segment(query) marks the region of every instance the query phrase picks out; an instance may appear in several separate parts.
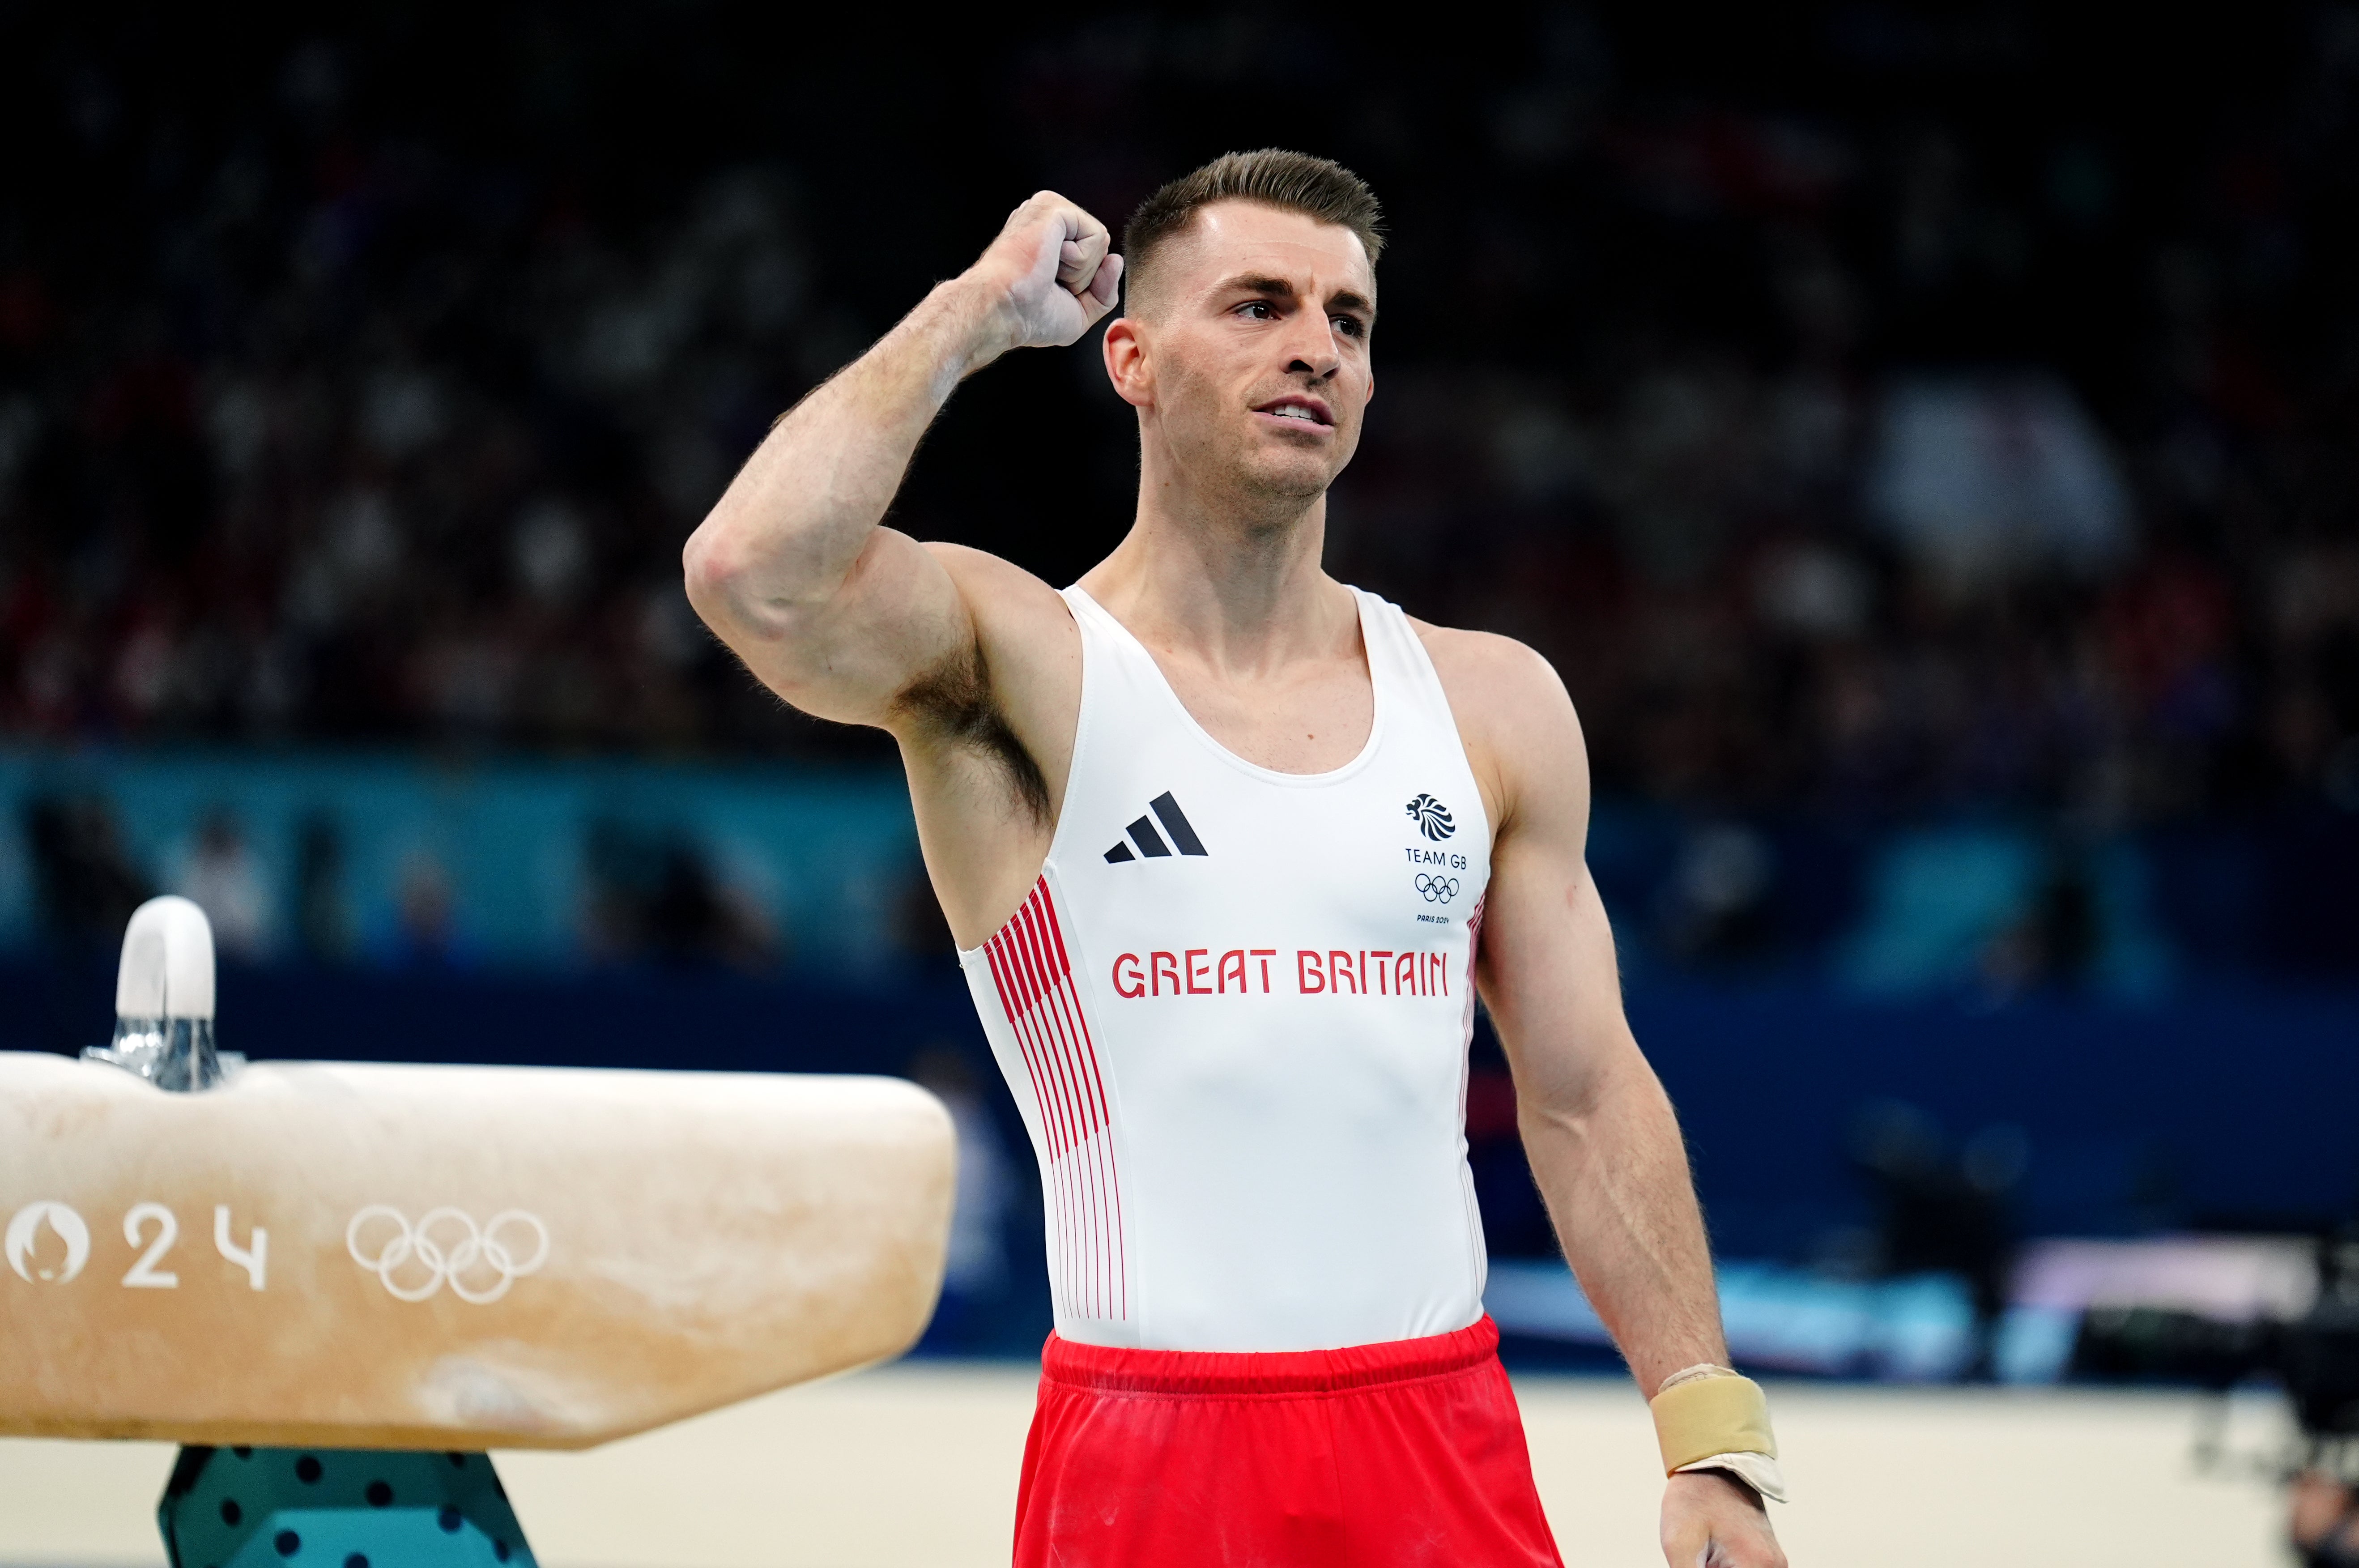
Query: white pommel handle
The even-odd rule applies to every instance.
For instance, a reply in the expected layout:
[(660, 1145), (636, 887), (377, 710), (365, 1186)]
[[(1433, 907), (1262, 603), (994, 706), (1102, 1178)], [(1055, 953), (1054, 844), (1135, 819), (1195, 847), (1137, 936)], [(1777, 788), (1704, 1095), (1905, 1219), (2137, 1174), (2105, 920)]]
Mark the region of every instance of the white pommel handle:
[(118, 972), (116, 1008), (117, 1018), (213, 1019), (215, 1009), (215, 970), (212, 935), (204, 910), (187, 898), (168, 895), (148, 899), (135, 911), (126, 929)]

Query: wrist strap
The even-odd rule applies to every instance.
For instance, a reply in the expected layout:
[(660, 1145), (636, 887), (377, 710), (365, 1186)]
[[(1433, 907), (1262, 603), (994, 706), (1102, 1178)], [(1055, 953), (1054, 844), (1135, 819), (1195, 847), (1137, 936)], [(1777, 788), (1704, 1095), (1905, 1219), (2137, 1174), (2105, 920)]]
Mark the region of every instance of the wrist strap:
[(1764, 1393), (1756, 1383), (1724, 1368), (1713, 1368), (1702, 1375), (1678, 1374), (1650, 1401), (1666, 1475), (1712, 1456), (1732, 1454), (1757, 1454), (1774, 1459), (1777, 1454)]

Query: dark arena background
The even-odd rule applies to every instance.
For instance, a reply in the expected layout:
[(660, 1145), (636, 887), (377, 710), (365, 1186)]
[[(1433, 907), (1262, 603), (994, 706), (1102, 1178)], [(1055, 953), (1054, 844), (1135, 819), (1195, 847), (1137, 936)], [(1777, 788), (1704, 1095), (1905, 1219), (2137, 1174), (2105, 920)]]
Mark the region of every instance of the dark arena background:
[[(1333, 494), (1329, 568), (1430, 620), (1508, 632), (1552, 659), (1580, 706), (1598, 787), (1590, 858), (1615, 926), (1631, 1017), (1688, 1129), (1738, 1361), (1789, 1381), (1796, 1563), (1890, 1561), (1886, 1525), (1941, 1538), (1915, 1562), (2277, 1563), (2277, 1500), (2237, 1453), (2199, 1468), (2186, 1367), (2114, 1329), (2132, 1296), (2241, 1322), (2359, 1212), (2359, 7), (2269, 4), (2139, 17), (2030, 5), (1614, 6), (1391, 19), (1304, 12), (860, 14), (700, 4), (125, 9), (0, 6), (0, 1050), (72, 1051), (104, 1040), (123, 922), (153, 892), (196, 898), (222, 947), (221, 1045), (252, 1057), (905, 1073), (951, 1102), (964, 1160), (948, 1293), (915, 1365), (797, 1395), (734, 1435), (797, 1474), (809, 1524), (675, 1536), (603, 1507), (584, 1460), (518, 1463), (551, 1562), (1002, 1562), (1027, 1366), (1049, 1323), (1037, 1183), (926, 885), (890, 742), (787, 712), (701, 629), (681, 593), (679, 546), (773, 419), (971, 260), (1024, 195), (1053, 187), (1115, 223), (1157, 183), (1229, 148), (1299, 146), (1364, 174), (1388, 210), (1376, 397), (1359, 456)], [(920, 454), (894, 520), (1070, 582), (1127, 527), (1136, 475), (1134, 429), (1089, 346), (1008, 358), (962, 388)], [(1636, 1400), (1560, 1259), (1522, 1159), (1504, 1060), (1479, 1027), (1466, 1109), (1498, 1317), (1527, 1396), (1552, 1515), (1589, 1508), (1614, 1543)], [(0, 1563), (150, 1562), (153, 1536), (72, 1533), (116, 1483), (66, 1445), (0, 1442)], [(2284, 1419), (2265, 1377), (2226, 1407), (2261, 1454)]]

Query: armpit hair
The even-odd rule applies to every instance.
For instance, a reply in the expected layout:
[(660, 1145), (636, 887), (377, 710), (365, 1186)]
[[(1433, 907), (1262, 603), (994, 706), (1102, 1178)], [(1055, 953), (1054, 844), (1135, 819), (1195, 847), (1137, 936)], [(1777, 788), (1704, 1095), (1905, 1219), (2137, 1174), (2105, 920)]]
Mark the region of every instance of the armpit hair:
[(1050, 813), (1049, 788), (1040, 768), (1010, 726), (995, 700), (986, 660), (980, 648), (971, 648), (920, 676), (896, 696), (891, 706), (896, 713), (912, 718), (946, 742), (971, 748), (996, 761), (1005, 770), (1018, 800), (1038, 822), (1046, 822)]

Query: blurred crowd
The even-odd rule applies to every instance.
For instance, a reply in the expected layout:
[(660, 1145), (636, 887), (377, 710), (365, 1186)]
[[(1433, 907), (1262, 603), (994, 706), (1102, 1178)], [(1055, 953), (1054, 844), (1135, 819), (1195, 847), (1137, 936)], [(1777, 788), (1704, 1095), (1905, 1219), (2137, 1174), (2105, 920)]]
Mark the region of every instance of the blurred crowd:
[(66, 210), (6, 212), (0, 327), (0, 508), (6, 541), (0, 643), (7, 728), (35, 736), (408, 741), (679, 748), (756, 743), (768, 709), (721, 670), (679, 591), (678, 542), (778, 404), (825, 365), (796, 369), (810, 268), (774, 180), (758, 170), (692, 180), (684, 207), (642, 233), (601, 232), (556, 191), (448, 148), (348, 124), (348, 54), (316, 40), (291, 48), (221, 146), (190, 146), (101, 60), (57, 71), (47, 95), (71, 166), (31, 184)]
[[(839, 754), (868, 743), (783, 713), (711, 644), (680, 595), (677, 549), (770, 420), (977, 248), (1007, 204), (1051, 183), (1116, 218), (1158, 180), (1232, 143), (1296, 142), (1360, 167), (1392, 210), (1377, 399), (1361, 455), (1334, 498), (1332, 565), (1428, 617), (1512, 632), (1554, 659), (1580, 703), (1603, 789), (1718, 811), (1892, 814), (1997, 805), (2117, 825), (2306, 801), (2359, 810), (2359, 532), (2352, 523), (2354, 176), (2359, 12), (2323, 5), (2257, 13), (2234, 49), (2161, 36), (2136, 67), (2027, 10), (1937, 23), (1853, 5), (1715, 36), (1608, 11), (1535, 14), (1475, 42), (1325, 38), (1282, 21), (1103, 21), (895, 54), (777, 36), (751, 10), (373, 12), (319, 32), (96, 26), (16, 12), (0, 34), (0, 730), (18, 739), (383, 743), (688, 754)], [(1083, 354), (995, 372), (962, 398), (911, 481), (907, 526), (1003, 550), (1054, 576), (1079, 572), (1123, 526), (1133, 473), (1124, 415)]]

